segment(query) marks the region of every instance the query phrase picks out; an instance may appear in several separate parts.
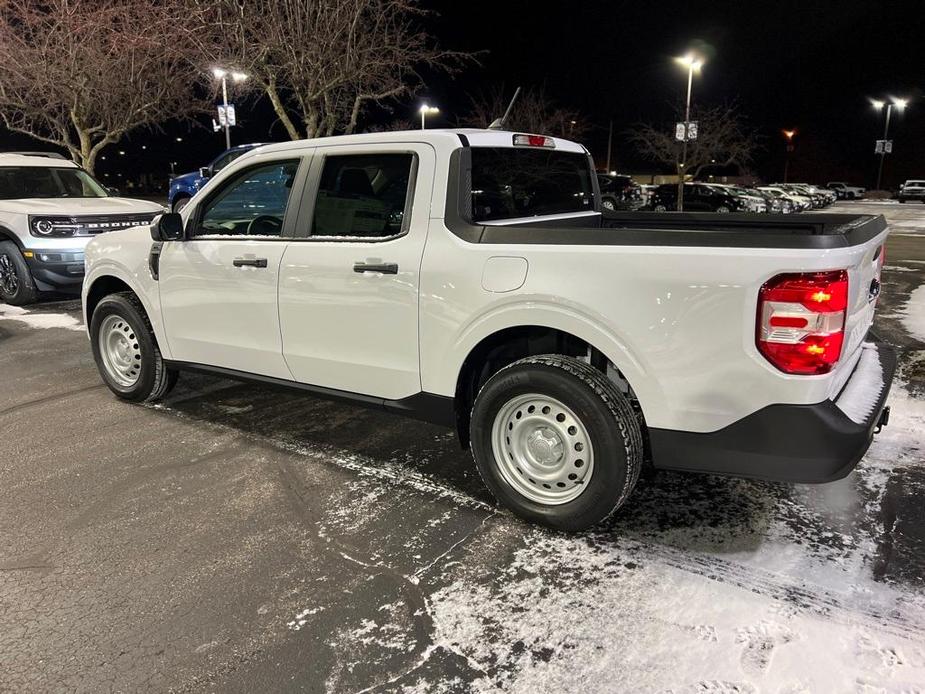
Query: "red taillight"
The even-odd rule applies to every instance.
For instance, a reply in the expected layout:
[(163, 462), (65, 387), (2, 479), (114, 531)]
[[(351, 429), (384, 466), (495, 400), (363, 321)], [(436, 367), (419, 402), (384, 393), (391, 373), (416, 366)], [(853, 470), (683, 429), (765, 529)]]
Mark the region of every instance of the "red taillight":
[(774, 366), (786, 373), (808, 375), (823, 374), (831, 371), (841, 356), (848, 299), (848, 276), (845, 270), (778, 275), (764, 284), (759, 292), (757, 336), (756, 343), (759, 350)]

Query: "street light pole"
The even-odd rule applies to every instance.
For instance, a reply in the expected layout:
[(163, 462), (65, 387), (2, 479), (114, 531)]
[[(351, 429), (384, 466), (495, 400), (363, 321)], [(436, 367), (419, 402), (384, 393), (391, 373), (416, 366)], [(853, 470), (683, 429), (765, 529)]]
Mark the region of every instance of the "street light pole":
[(876, 186), (876, 190), (880, 190), (886, 147), (886, 141), (888, 138), (888, 131), (891, 115), (892, 108), (893, 104), (891, 103), (886, 105), (886, 113), (883, 138), (884, 142), (883, 149), (880, 154), (880, 160), (878, 168), (878, 172)]
[(793, 138), (797, 131), (795, 130), (783, 130), (782, 132), (787, 140), (785, 165), (783, 179), (784, 184), (788, 182), (788, 177), (791, 155), (794, 149), (793, 142)]
[(683, 131), (682, 152), (681, 161), (679, 165), (678, 200), (677, 211), (683, 211), (684, 193), (684, 185), (686, 177), (686, 169), (687, 149), (689, 137), (690, 114), (692, 91), (692, 83), (694, 71), (700, 69), (704, 62), (690, 54), (675, 60), (680, 64), (685, 65), (688, 69), (688, 75), (684, 124)]
[(224, 125), (226, 144), (226, 149), (231, 149), (230, 128), (228, 114), (227, 82), (227, 73), (223, 70), (221, 75), (223, 102), (224, 112), (225, 114)]
[(229, 114), (229, 109), (227, 85), (227, 79), (229, 74), (235, 83), (243, 81), (247, 79), (247, 75), (241, 72), (229, 70), (217, 67), (212, 70), (214, 77), (221, 79), (224, 115), (224, 127), (226, 143), (226, 149), (231, 149), (231, 144), (230, 133), (231, 121)]
[(880, 161), (878, 167), (876, 190), (880, 190), (885, 156), (887, 147), (889, 127), (891, 118), (892, 109), (895, 105), (898, 111), (902, 111), (908, 103), (906, 99), (900, 99), (892, 98), (889, 104), (878, 100), (873, 100), (872, 105), (878, 110), (882, 110), (886, 105), (886, 110), (883, 139), (883, 145), (880, 154)]
[(432, 107), (427, 104), (423, 104), (419, 110), (421, 117), (421, 128), (423, 131), (426, 127), (426, 124), (425, 120), (427, 115), (434, 115), (439, 113), (440, 109), (436, 107)]

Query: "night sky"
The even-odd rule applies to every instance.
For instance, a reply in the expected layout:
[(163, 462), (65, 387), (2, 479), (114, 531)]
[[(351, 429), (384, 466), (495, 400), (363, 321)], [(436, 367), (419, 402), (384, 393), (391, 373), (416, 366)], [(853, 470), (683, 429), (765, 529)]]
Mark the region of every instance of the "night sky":
[[(453, 126), (467, 108), (467, 93), (503, 83), (511, 94), (516, 86), (541, 86), (561, 105), (577, 109), (590, 128), (585, 140), (601, 167), (606, 159), (607, 121), (614, 120), (614, 168), (627, 173), (658, 172), (658, 166), (639, 159), (625, 142), (624, 131), (638, 121), (670, 122), (673, 104), (683, 99), (685, 73), (671, 58), (698, 46), (708, 61), (694, 85), (694, 102), (712, 105), (735, 101), (764, 139), (752, 169), (768, 181), (781, 179), (785, 145), (780, 128), (798, 128), (790, 180), (846, 180), (871, 187), (876, 173), (874, 141), (882, 135), (883, 115), (870, 107), (869, 98), (895, 95), (912, 99), (906, 112), (894, 118), (890, 129), (896, 153), (887, 159), (883, 185), (894, 186), (908, 177), (925, 177), (925, 1), (886, 2), (873, 0), (729, 2), (662, 2), (585, 0), (530, 2), (523, 0), (423, 0), (423, 5), (437, 12), (425, 20), (428, 28), (443, 46), (463, 50), (485, 50), (478, 65), (451, 79), (443, 75), (431, 76), (418, 98), (396, 105), (394, 114), (374, 113), (371, 119), (415, 118), (417, 106), (425, 99), (443, 109), (432, 125)], [(135, 168), (161, 172), (173, 160), (178, 171), (195, 169), (223, 149), (223, 135), (184, 124), (167, 124), (162, 133), (136, 133), (129, 141), (110, 148), (98, 172), (111, 182)], [(280, 140), (286, 136), (265, 103), (239, 104), (238, 117), (246, 123), (232, 132), (234, 142)], [(37, 146), (7, 135), (0, 144), (9, 147)]]

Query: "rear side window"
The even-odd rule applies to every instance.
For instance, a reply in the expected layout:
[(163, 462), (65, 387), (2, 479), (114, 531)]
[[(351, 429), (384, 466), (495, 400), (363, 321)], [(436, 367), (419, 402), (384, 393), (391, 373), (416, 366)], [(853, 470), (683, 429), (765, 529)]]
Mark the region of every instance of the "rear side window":
[(395, 236), (402, 233), (409, 199), (414, 155), (410, 153), (383, 153), (364, 155), (332, 155), (326, 157), (314, 209), (312, 236), (339, 237), (380, 238)]
[(472, 220), (476, 222), (511, 219), (544, 215), (573, 213), (593, 210), (593, 191), (589, 159), (583, 154), (542, 149), (474, 147), (471, 151), (472, 171), (471, 182), (472, 204)]

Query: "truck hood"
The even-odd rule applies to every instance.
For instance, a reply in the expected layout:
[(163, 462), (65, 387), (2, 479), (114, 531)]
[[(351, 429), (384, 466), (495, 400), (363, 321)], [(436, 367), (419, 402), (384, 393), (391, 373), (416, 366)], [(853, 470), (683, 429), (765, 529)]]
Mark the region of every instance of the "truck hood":
[(0, 200), (0, 210), (13, 213), (28, 214), (73, 215), (106, 215), (156, 213), (165, 211), (163, 205), (150, 201), (119, 197), (104, 197), (100, 198), (42, 198), (7, 200)]
[(189, 172), (175, 176), (170, 179), (170, 184), (173, 185), (177, 183), (187, 183), (191, 184), (196, 182), (200, 177), (199, 171), (195, 171), (193, 172)]

